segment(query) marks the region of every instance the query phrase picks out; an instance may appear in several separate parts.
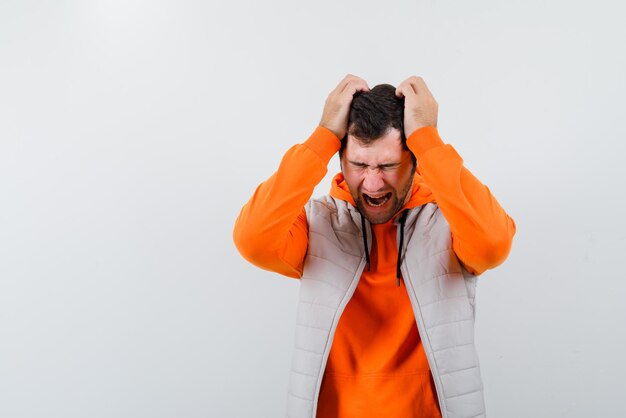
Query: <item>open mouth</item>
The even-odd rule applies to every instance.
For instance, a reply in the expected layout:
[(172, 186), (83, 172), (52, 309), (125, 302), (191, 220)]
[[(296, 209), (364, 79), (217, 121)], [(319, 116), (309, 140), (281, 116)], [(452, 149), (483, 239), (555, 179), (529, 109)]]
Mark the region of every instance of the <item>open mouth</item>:
[(366, 204), (373, 207), (380, 207), (386, 204), (390, 199), (393, 193), (389, 192), (388, 193), (374, 197), (367, 194), (363, 193), (363, 197)]

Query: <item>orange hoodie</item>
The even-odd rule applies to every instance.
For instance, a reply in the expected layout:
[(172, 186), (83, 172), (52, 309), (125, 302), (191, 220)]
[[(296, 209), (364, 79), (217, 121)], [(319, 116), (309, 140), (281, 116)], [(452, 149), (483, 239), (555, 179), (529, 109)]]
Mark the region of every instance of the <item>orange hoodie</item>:
[[(399, 288), (396, 283), (396, 265), (397, 257), (396, 228), (392, 220), (384, 224), (372, 225), (372, 235), (370, 269), (363, 272), (354, 294), (343, 312), (338, 324), (324, 374), (318, 404), (317, 416), (321, 418), (370, 417), (434, 418), (441, 416), (434, 385), (404, 283)], [(314, 188), (326, 175), (328, 162), (340, 147), (340, 140), (328, 129), (318, 126), (312, 135), (302, 144), (294, 146), (285, 154), (276, 173), (259, 186), (238, 217), (233, 234), (235, 244), (245, 259), (262, 268), (296, 278), (301, 276), (308, 243), (308, 230), (304, 206), (311, 197)], [(479, 274), (502, 263), (508, 255), (516, 228), (514, 222), (501, 207), (488, 189), (463, 166), (463, 162), (452, 146), (444, 144), (434, 127), (424, 127), (410, 134), (406, 144), (419, 161), (411, 196), (403, 208), (412, 208), (428, 202), (436, 202), (450, 225), (454, 250), (463, 265), (472, 273)], [(333, 178), (330, 195), (354, 204), (341, 172)]]

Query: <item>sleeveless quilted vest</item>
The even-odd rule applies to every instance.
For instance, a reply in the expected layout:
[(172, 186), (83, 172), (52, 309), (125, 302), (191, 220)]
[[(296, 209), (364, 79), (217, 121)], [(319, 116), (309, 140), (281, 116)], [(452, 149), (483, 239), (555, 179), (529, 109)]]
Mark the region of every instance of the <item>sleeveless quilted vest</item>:
[[(453, 250), (449, 226), (435, 202), (427, 204), (409, 210), (405, 225), (405, 249), (401, 256), (401, 271), (413, 309), (417, 326), (434, 379), (443, 418), (476, 418), (485, 416), (483, 389), (478, 359), (474, 343), (474, 301), (476, 278), (462, 267)], [(340, 316), (355, 290), (366, 263), (363, 244), (360, 213), (348, 202), (326, 196), (310, 201), (306, 206), (309, 234), (309, 244), (301, 280), (295, 338), (295, 346), (290, 373), (287, 412), (289, 418), (315, 418), (321, 384), (333, 338)], [(371, 243), (371, 228), (366, 228), (367, 240)]]

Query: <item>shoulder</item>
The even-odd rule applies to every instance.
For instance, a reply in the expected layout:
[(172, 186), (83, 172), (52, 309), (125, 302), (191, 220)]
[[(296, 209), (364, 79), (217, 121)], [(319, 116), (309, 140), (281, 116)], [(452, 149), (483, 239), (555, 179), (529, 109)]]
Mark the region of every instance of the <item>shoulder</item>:
[(451, 234), (450, 227), (442, 212), (437, 204), (433, 202), (430, 202), (412, 209), (408, 214), (405, 225), (408, 241), (412, 240), (421, 245), (426, 243), (440, 250), (451, 247)]
[(342, 204), (341, 206), (341, 201), (337, 201), (336, 199), (329, 195), (325, 195), (320, 197), (311, 199), (305, 207), (307, 213), (307, 217), (312, 216), (331, 216), (338, 213), (341, 210), (345, 210)]
[(329, 195), (325, 195), (320, 197), (309, 200), (305, 208), (308, 223), (310, 228), (325, 228), (329, 227), (336, 231), (342, 231), (356, 234), (360, 234), (361, 226), (361, 216), (357, 209), (348, 202), (333, 197)]
[(361, 234), (362, 223), (361, 216), (357, 209), (347, 202), (328, 195), (317, 198), (311, 199), (305, 207), (307, 218), (309, 238), (309, 251), (317, 252), (321, 248), (334, 248), (344, 253), (359, 257), (362, 257), (362, 238)]
[(432, 201), (411, 209), (407, 218), (407, 225), (415, 224), (424, 227), (427, 225), (431, 225), (443, 223), (447, 225), (447, 222), (437, 203)]

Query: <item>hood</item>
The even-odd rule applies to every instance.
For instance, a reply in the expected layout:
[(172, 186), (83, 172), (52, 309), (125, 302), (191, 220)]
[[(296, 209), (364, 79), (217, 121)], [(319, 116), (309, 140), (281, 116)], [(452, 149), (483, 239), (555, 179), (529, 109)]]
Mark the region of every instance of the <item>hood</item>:
[[(404, 229), (406, 218), (408, 213), (405, 209), (413, 208), (422, 205), (426, 203), (435, 201), (431, 191), (425, 183), (421, 175), (418, 167), (414, 176), (411, 193), (410, 197), (403, 207), (394, 216), (390, 222), (399, 222), (400, 238), (396, 267), (396, 276), (397, 286), (400, 286), (401, 274), (401, 259), (404, 242)], [(356, 207), (356, 205), (342, 173), (337, 173), (332, 181), (330, 195), (335, 198), (346, 201)], [(370, 270), (370, 259), (369, 248), (366, 230), (365, 217), (361, 213), (362, 231), (362, 235), (365, 253), (367, 270)]]
[[(419, 165), (415, 173), (410, 197), (401, 210), (413, 208), (427, 203), (436, 201), (431, 191), (426, 184), (420, 173)], [(344, 178), (343, 173), (336, 174), (332, 180), (330, 194), (332, 197), (346, 201), (356, 207), (355, 201), (350, 193), (348, 186)]]

